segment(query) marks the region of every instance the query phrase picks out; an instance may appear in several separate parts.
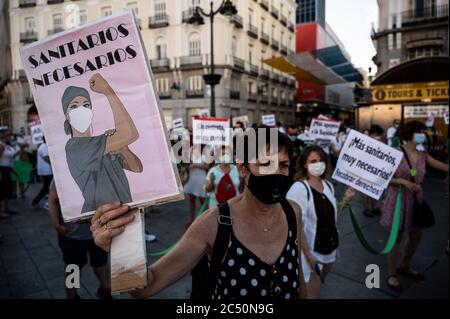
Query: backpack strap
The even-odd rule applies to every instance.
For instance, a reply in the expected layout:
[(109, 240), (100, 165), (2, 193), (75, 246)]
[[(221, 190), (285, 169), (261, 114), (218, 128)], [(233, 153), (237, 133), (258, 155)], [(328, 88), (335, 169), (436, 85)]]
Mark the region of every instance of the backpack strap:
[(289, 230), (293, 230), (294, 236), (297, 236), (297, 223), (296, 216), (294, 210), (291, 205), (287, 199), (283, 199), (280, 203), (286, 216), (287, 221)]
[(305, 188), (307, 192), (307, 200), (309, 203), (310, 197), (310, 193), (309, 188), (304, 181), (299, 181), (299, 183), (301, 183)]
[(328, 187), (333, 195), (334, 195), (334, 189), (330, 182), (328, 180), (324, 180), (325, 183)]
[(209, 298), (211, 292), (214, 287), (221, 264), (227, 250), (230, 239), (232, 228), (232, 219), (230, 215), (230, 212), (228, 203), (224, 203), (219, 205), (218, 228), (214, 245), (211, 255), (211, 259), (209, 263), (209, 271), (205, 287), (207, 290), (207, 294)]

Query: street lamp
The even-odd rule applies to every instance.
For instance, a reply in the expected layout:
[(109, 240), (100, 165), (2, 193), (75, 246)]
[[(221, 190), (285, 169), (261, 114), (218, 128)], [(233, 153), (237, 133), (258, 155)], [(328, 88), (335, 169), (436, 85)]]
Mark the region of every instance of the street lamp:
[(195, 7), (194, 15), (189, 19), (188, 23), (196, 25), (203, 25), (204, 21), (203, 16), (209, 18), (210, 20), (211, 39), (210, 43), (211, 47), (211, 62), (210, 73), (203, 76), (205, 83), (211, 87), (211, 108), (210, 113), (211, 117), (216, 117), (215, 102), (215, 86), (219, 84), (221, 79), (221, 74), (215, 74), (214, 55), (214, 34), (213, 29), (214, 17), (219, 13), (225, 16), (232, 16), (237, 14), (237, 9), (230, 0), (223, 0), (219, 8), (214, 12), (214, 4), (212, 0), (210, 3), (210, 10), (207, 14), (200, 6)]

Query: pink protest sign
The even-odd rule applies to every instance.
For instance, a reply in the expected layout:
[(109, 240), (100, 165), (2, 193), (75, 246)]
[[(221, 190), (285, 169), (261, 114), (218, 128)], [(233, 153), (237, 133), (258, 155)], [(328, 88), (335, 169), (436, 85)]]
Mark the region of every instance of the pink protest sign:
[(98, 206), (113, 201), (120, 201), (134, 207), (142, 207), (155, 202), (165, 202), (182, 198), (181, 188), (177, 171), (170, 158), (168, 139), (157, 101), (152, 76), (136, 23), (130, 11), (102, 19), (79, 28), (61, 33), (30, 45), (21, 50), (22, 61), (38, 110), (43, 127), (64, 219), (70, 221), (89, 217)]

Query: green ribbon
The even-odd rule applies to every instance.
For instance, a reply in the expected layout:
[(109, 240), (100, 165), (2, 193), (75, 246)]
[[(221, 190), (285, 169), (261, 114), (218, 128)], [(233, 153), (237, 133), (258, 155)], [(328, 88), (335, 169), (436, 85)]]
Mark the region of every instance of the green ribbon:
[[(172, 250), (176, 245), (179, 242), (176, 242), (176, 243), (169, 247), (161, 251), (152, 253), (149, 253), (148, 256), (155, 257), (160, 257), (166, 254)], [(195, 215), (195, 219), (197, 219), (209, 206), (209, 197), (207, 197), (202, 205), (197, 211)]]
[(391, 252), (394, 247), (396, 243), (399, 230), (401, 215), (401, 208), (403, 191), (401, 187), (400, 187), (398, 192), (391, 230), (389, 238), (384, 250), (378, 251), (371, 247), (367, 240), (366, 240), (358, 223), (351, 207), (351, 205), (348, 206), (352, 223), (355, 230), (357, 236), (359, 240), (365, 249), (369, 252), (373, 254), (383, 256), (387, 255)]

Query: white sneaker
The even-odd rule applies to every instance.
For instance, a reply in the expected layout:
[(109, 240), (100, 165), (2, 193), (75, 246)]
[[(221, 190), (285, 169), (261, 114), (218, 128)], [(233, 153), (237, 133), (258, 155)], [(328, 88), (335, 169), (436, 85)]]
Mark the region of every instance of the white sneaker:
[(152, 234), (145, 234), (145, 240), (149, 242), (157, 241), (156, 240), (156, 236)]

